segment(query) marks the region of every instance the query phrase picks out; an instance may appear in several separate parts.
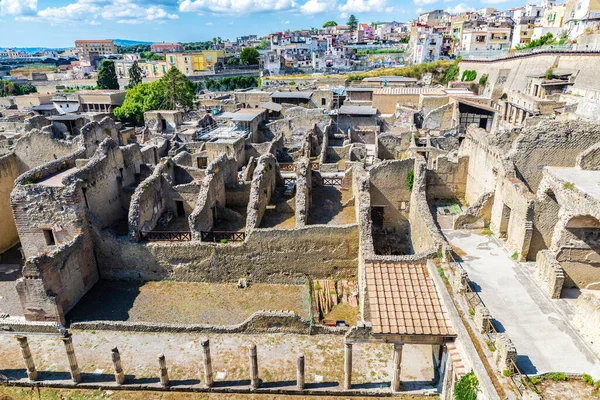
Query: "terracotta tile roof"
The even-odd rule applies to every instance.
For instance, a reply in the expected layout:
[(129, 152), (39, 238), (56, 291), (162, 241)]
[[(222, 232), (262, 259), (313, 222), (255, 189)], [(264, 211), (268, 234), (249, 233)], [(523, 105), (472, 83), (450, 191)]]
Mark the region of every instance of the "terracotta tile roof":
[(441, 301), (434, 283), (425, 265), (413, 265), (401, 264), (390, 261), (366, 261), (366, 270), (367, 286), (372, 325), (374, 334), (454, 336), (455, 332), (451, 326), (445, 307)]

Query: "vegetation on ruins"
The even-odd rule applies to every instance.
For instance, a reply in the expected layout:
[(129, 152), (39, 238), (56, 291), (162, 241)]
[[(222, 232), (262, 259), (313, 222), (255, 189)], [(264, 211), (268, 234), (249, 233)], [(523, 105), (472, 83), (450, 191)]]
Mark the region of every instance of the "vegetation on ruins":
[(455, 400), (476, 400), (479, 391), (479, 384), (478, 380), (473, 371), (472, 371), (462, 377), (458, 382), (455, 388), (454, 395)]
[(269, 48), (269, 44), (266, 38), (262, 38), (259, 44), (254, 47), (258, 50), (265, 50)]
[(336, 21), (332, 20), (331, 20), (329, 21), (328, 21), (323, 24), (323, 28), (325, 28), (334, 27), (338, 25)]
[(196, 92), (198, 92), (204, 88), (214, 91), (226, 91), (238, 89), (245, 89), (258, 86), (258, 82), (256, 77), (248, 76), (233, 76), (231, 77), (224, 77), (219, 79), (215, 79), (209, 78), (204, 83), (200, 82), (195, 84)]
[(28, 94), (33, 93), (37, 93), (36, 87), (29, 83), (21, 84), (14, 83), (13, 81), (4, 80), (0, 80), (0, 97), (15, 96)]
[(544, 78), (548, 80), (552, 79), (554, 75), (554, 69), (551, 67), (547, 69), (545, 73)]
[[(424, 63), (396, 68), (382, 68), (362, 73), (350, 74), (346, 77), (350, 81), (361, 81), (366, 78), (384, 76), (400, 76), (421, 79), (426, 74), (431, 73), (433, 81), (444, 84), (448, 83), (447, 76), (448, 69), (452, 67), (454, 63), (446, 60), (442, 60), (429, 63)], [(458, 74), (458, 69), (455, 73)]]
[(244, 47), (240, 53), (240, 61), (242, 65), (256, 65), (259, 63), (259, 59), (260, 55), (257, 49), (253, 47)]
[(567, 182), (563, 184), (563, 189), (568, 190), (574, 190), (575, 186), (574, 183), (570, 182)]
[(399, 54), (404, 53), (404, 50), (400, 49), (368, 49), (366, 50), (357, 50), (356, 53), (358, 55), (382, 54)]
[(119, 84), (118, 79), (116, 74), (114, 61), (105, 59), (101, 63), (98, 69), (97, 85), (98, 89), (113, 90), (119, 89)]
[(406, 186), (409, 191), (412, 191), (414, 183), (414, 170), (412, 169), (410, 169), (407, 174), (406, 181)]
[(192, 82), (176, 68), (171, 68), (164, 77), (158, 80), (150, 83), (141, 83), (133, 87), (128, 89), (125, 99), (122, 106), (115, 109), (114, 113), (116, 118), (121, 121), (140, 125), (143, 124), (143, 116), (144, 112), (154, 110), (173, 110), (179, 107), (189, 108), (193, 107), (194, 91)]
[(554, 37), (554, 35), (549, 32), (538, 39), (534, 39), (529, 42), (525, 44), (516, 46), (515, 50), (521, 50), (534, 48), (546, 45), (562, 45), (566, 43), (568, 39), (568, 34), (564, 33), (559, 37)]
[(473, 70), (465, 70), (462, 75), (461, 77), (461, 81), (466, 82), (473, 81), (476, 79), (477, 75), (477, 71)]
[(479, 81), (479, 85), (483, 87), (484, 86), (487, 84), (488, 79), (489, 75), (488, 74), (484, 74), (480, 77)]
[(129, 70), (129, 77), (130, 75), (129, 83), (129, 87), (134, 87), (141, 83), (142, 83), (142, 71), (140, 67), (139, 66), (137, 61), (134, 61), (132, 65)]

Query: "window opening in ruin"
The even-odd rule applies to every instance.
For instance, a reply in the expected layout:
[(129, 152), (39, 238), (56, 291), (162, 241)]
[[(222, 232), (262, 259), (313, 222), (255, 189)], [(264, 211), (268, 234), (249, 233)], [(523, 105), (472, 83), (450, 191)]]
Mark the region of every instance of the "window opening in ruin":
[(384, 207), (372, 207), (371, 210), (371, 217), (373, 225), (374, 230), (383, 230), (384, 220)]
[(164, 132), (167, 128), (167, 121), (163, 118), (162, 120), (161, 118), (161, 123), (162, 129)]
[(487, 117), (481, 117), (481, 119), (479, 121), (479, 128), (484, 129), (488, 128), (487, 127), (487, 121), (488, 121)]
[(177, 213), (178, 218), (179, 217), (184, 217), (186, 216), (185, 212), (184, 203), (183, 201), (175, 201)]
[(321, 100), (321, 105), (324, 106), (326, 105), (326, 100), (327, 99), (323, 98)]
[(52, 246), (56, 245), (56, 243), (53, 231), (50, 229), (44, 229), (42, 230), (45, 238), (46, 244), (48, 246)]

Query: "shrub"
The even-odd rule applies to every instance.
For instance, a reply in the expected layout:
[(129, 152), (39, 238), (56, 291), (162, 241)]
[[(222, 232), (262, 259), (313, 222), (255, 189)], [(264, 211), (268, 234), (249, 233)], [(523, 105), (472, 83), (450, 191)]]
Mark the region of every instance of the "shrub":
[(517, 259), (518, 261), (519, 256), (518, 252), (514, 252), (511, 256), (512, 259), (516, 261)]
[(569, 378), (565, 375), (567, 374), (555, 372), (548, 375), (547, 378), (555, 382), (563, 381), (567, 381), (568, 379)]
[(487, 83), (488, 78), (488, 74), (484, 74), (480, 77), (479, 81), (479, 85), (481, 86), (485, 86)]
[(509, 369), (505, 369), (503, 372), (503, 376), (507, 377), (511, 377), (514, 373), (515, 372)]
[(466, 81), (473, 81), (475, 80), (477, 76), (477, 72), (474, 70), (464, 70), (461, 79), (461, 81), (465, 82)]
[(479, 391), (479, 384), (478, 379), (472, 371), (462, 377), (458, 382), (455, 388), (454, 395), (454, 400), (476, 400)]
[(443, 268), (441, 267), (438, 268), (438, 273), (444, 282), (444, 283), (449, 284), (449, 282), (448, 278), (445, 274), (445, 272)]
[(412, 169), (410, 169), (407, 174), (406, 181), (406, 188), (410, 191), (412, 191), (414, 183), (414, 170)]
[(574, 187), (574, 183), (570, 182), (567, 182), (563, 184), (563, 189), (568, 190), (574, 190), (575, 186)]
[(548, 68), (548, 69), (545, 73), (544, 78), (548, 80), (549, 80), (553, 78), (553, 72), (554, 72), (553, 68)]
[(228, 240), (224, 238), (220, 240), (220, 243), (224, 244), (228, 243)]
[(536, 385), (541, 382), (541, 379), (537, 377), (531, 377), (531, 379), (530, 380), (533, 385)]
[(582, 377), (583, 381), (589, 385), (594, 385), (594, 381), (592, 377), (588, 374), (584, 373)]

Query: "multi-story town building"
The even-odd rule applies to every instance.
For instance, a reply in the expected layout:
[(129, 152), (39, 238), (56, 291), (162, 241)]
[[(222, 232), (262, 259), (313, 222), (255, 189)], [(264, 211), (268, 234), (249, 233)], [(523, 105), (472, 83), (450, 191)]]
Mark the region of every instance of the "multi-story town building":
[(10, 48), (3, 49), (5, 50), (0, 51), (0, 58), (12, 58), (10, 59), (25, 57), (29, 56), (27, 52), (14, 50)]
[(542, 18), (537, 19), (536, 25), (533, 32), (532, 39), (537, 39), (551, 32), (556, 37), (560, 36), (564, 29), (563, 26), (566, 8), (566, 4), (558, 4), (548, 8), (546, 8)]
[(186, 75), (194, 75), (214, 71), (218, 63), (222, 63), (225, 54), (223, 50), (206, 50), (196, 53), (170, 53), (165, 56), (168, 68), (175, 67), (177, 68)]
[(525, 45), (531, 41), (533, 37), (537, 17), (533, 16), (522, 16), (515, 20), (516, 23), (513, 29), (512, 35), (512, 40), (511, 47), (514, 48)]
[(430, 26), (434, 26), (438, 25), (446, 20), (450, 17), (450, 14), (442, 10), (432, 10), (420, 14), (418, 18), (418, 22), (425, 25)]
[(157, 53), (173, 53), (182, 52), (183, 50), (183, 46), (179, 43), (153, 43), (150, 47), (152, 52)]
[(600, 2), (593, 0), (568, 0), (566, 4), (564, 21), (565, 30), (569, 33), (569, 37), (573, 39), (589, 30), (597, 29), (600, 25)]
[(465, 52), (482, 51), (487, 51), (506, 50), (510, 49), (511, 45), (510, 37), (511, 37), (511, 27), (500, 27), (480, 26), (480, 27), (465, 29), (463, 32), (460, 48), (460, 50)]
[(99, 55), (103, 55), (114, 54), (118, 53), (118, 49), (113, 40), (76, 40), (75, 45), (77, 53), (80, 58), (89, 58), (90, 54), (96, 53)]
[[(161, 60), (157, 61), (138, 61), (138, 65), (142, 71), (142, 76), (148, 78), (159, 78), (165, 75), (169, 68), (165, 60)], [(129, 78), (129, 70), (133, 64), (133, 61), (129, 60), (115, 60), (115, 70), (119, 78)]]

